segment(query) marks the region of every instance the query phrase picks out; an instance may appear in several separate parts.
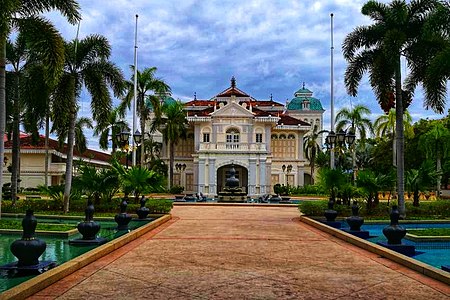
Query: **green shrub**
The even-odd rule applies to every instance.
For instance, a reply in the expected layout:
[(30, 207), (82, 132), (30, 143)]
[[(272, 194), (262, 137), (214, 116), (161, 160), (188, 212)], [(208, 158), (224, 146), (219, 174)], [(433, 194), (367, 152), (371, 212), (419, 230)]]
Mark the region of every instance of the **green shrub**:
[(184, 187), (183, 186), (175, 185), (170, 188), (169, 193), (174, 194), (179, 194), (183, 193), (184, 189)]
[(325, 195), (327, 194), (320, 186), (316, 185), (307, 185), (303, 186), (291, 187), (291, 194), (296, 195)]

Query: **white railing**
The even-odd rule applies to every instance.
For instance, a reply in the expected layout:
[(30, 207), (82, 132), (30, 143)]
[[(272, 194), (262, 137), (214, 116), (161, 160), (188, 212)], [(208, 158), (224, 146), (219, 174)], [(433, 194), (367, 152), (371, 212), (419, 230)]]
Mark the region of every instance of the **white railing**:
[(225, 151), (236, 151), (243, 152), (247, 151), (254, 152), (263, 152), (267, 151), (266, 148), (266, 144), (260, 143), (225, 143), (222, 142), (218, 143), (200, 143), (199, 151), (208, 151), (208, 152), (212, 151), (216, 152)]

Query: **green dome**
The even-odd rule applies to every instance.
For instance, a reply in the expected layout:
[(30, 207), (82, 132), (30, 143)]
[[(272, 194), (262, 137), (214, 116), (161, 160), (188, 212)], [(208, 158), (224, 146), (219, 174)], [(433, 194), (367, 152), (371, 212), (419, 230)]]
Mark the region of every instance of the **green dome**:
[(295, 92), (295, 94), (313, 94), (311, 93), (313, 92), (308, 89), (304, 87)]
[[(170, 96), (165, 96), (161, 98), (161, 105), (168, 104), (170, 104), (176, 102), (176, 100)], [(152, 105), (148, 98), (147, 97), (146, 103), (145, 105), (151, 110), (153, 110), (153, 106)]]
[(305, 101), (309, 101), (309, 110), (323, 111), (324, 110), (319, 99), (312, 97), (296, 97), (291, 100), (287, 106), (287, 110), (304, 110), (303, 107), (302, 103)]

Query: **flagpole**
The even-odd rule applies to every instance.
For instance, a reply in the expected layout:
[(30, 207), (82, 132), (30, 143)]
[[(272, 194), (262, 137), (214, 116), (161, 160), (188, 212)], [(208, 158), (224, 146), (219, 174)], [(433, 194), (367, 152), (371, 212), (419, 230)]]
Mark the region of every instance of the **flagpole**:
[[(137, 121), (136, 111), (137, 93), (137, 69), (138, 71), (137, 62), (137, 32), (138, 16), (136, 13), (135, 35), (134, 56), (134, 93), (132, 109), (133, 115), (133, 127), (132, 134), (136, 133)], [(132, 136), (132, 166), (136, 166), (136, 150), (134, 138)]]
[[(331, 83), (330, 90), (331, 114), (331, 124), (330, 128), (333, 133), (334, 131), (335, 120), (334, 111), (334, 58), (333, 54), (334, 56), (333, 31), (333, 13), (330, 14), (331, 20), (331, 46), (330, 50), (331, 54), (331, 67), (330, 74), (331, 80), (330, 78)], [(331, 147), (330, 156), (330, 165), (331, 169), (335, 169), (335, 154), (333, 150), (333, 146)]]

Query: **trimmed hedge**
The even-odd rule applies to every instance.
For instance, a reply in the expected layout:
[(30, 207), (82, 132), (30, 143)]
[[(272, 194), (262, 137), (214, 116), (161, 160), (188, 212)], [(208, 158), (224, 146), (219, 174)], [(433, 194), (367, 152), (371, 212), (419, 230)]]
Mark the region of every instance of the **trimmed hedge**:
[[(421, 202), (419, 207), (413, 206), (411, 202), (406, 202), (406, 219), (445, 219), (450, 218), (450, 200), (437, 200), (439, 201)], [(327, 208), (328, 202), (327, 200), (317, 200), (315, 201), (304, 201), (299, 204), (299, 209), (304, 215), (316, 217), (323, 217), (324, 212)], [(387, 204), (387, 202), (382, 202), (380, 203), (369, 211), (367, 211), (365, 203), (361, 201), (359, 215), (370, 218), (388, 219), (390, 209)], [(351, 206), (335, 204), (334, 209), (338, 212), (338, 216), (343, 217), (347, 217), (351, 215)]]
[[(23, 213), (28, 209), (32, 209), (36, 213), (50, 211), (56, 211), (63, 212), (63, 206), (62, 202), (48, 199), (34, 199), (32, 200), (22, 200), (16, 201), (16, 205), (12, 207), (12, 201), (2, 201), (2, 212), (15, 213)], [(156, 199), (149, 199), (146, 203), (146, 207), (149, 208), (150, 213), (163, 214), (170, 213), (174, 203), (170, 200)], [(110, 213), (119, 212), (119, 205), (122, 199), (116, 197), (112, 202), (106, 203), (102, 203), (95, 205), (95, 211), (102, 213)], [(85, 200), (78, 200), (74, 201), (71, 201), (69, 211), (74, 212), (79, 212), (83, 215), (87, 204)], [(127, 209), (128, 213), (134, 213), (141, 206), (138, 204), (129, 203)]]

